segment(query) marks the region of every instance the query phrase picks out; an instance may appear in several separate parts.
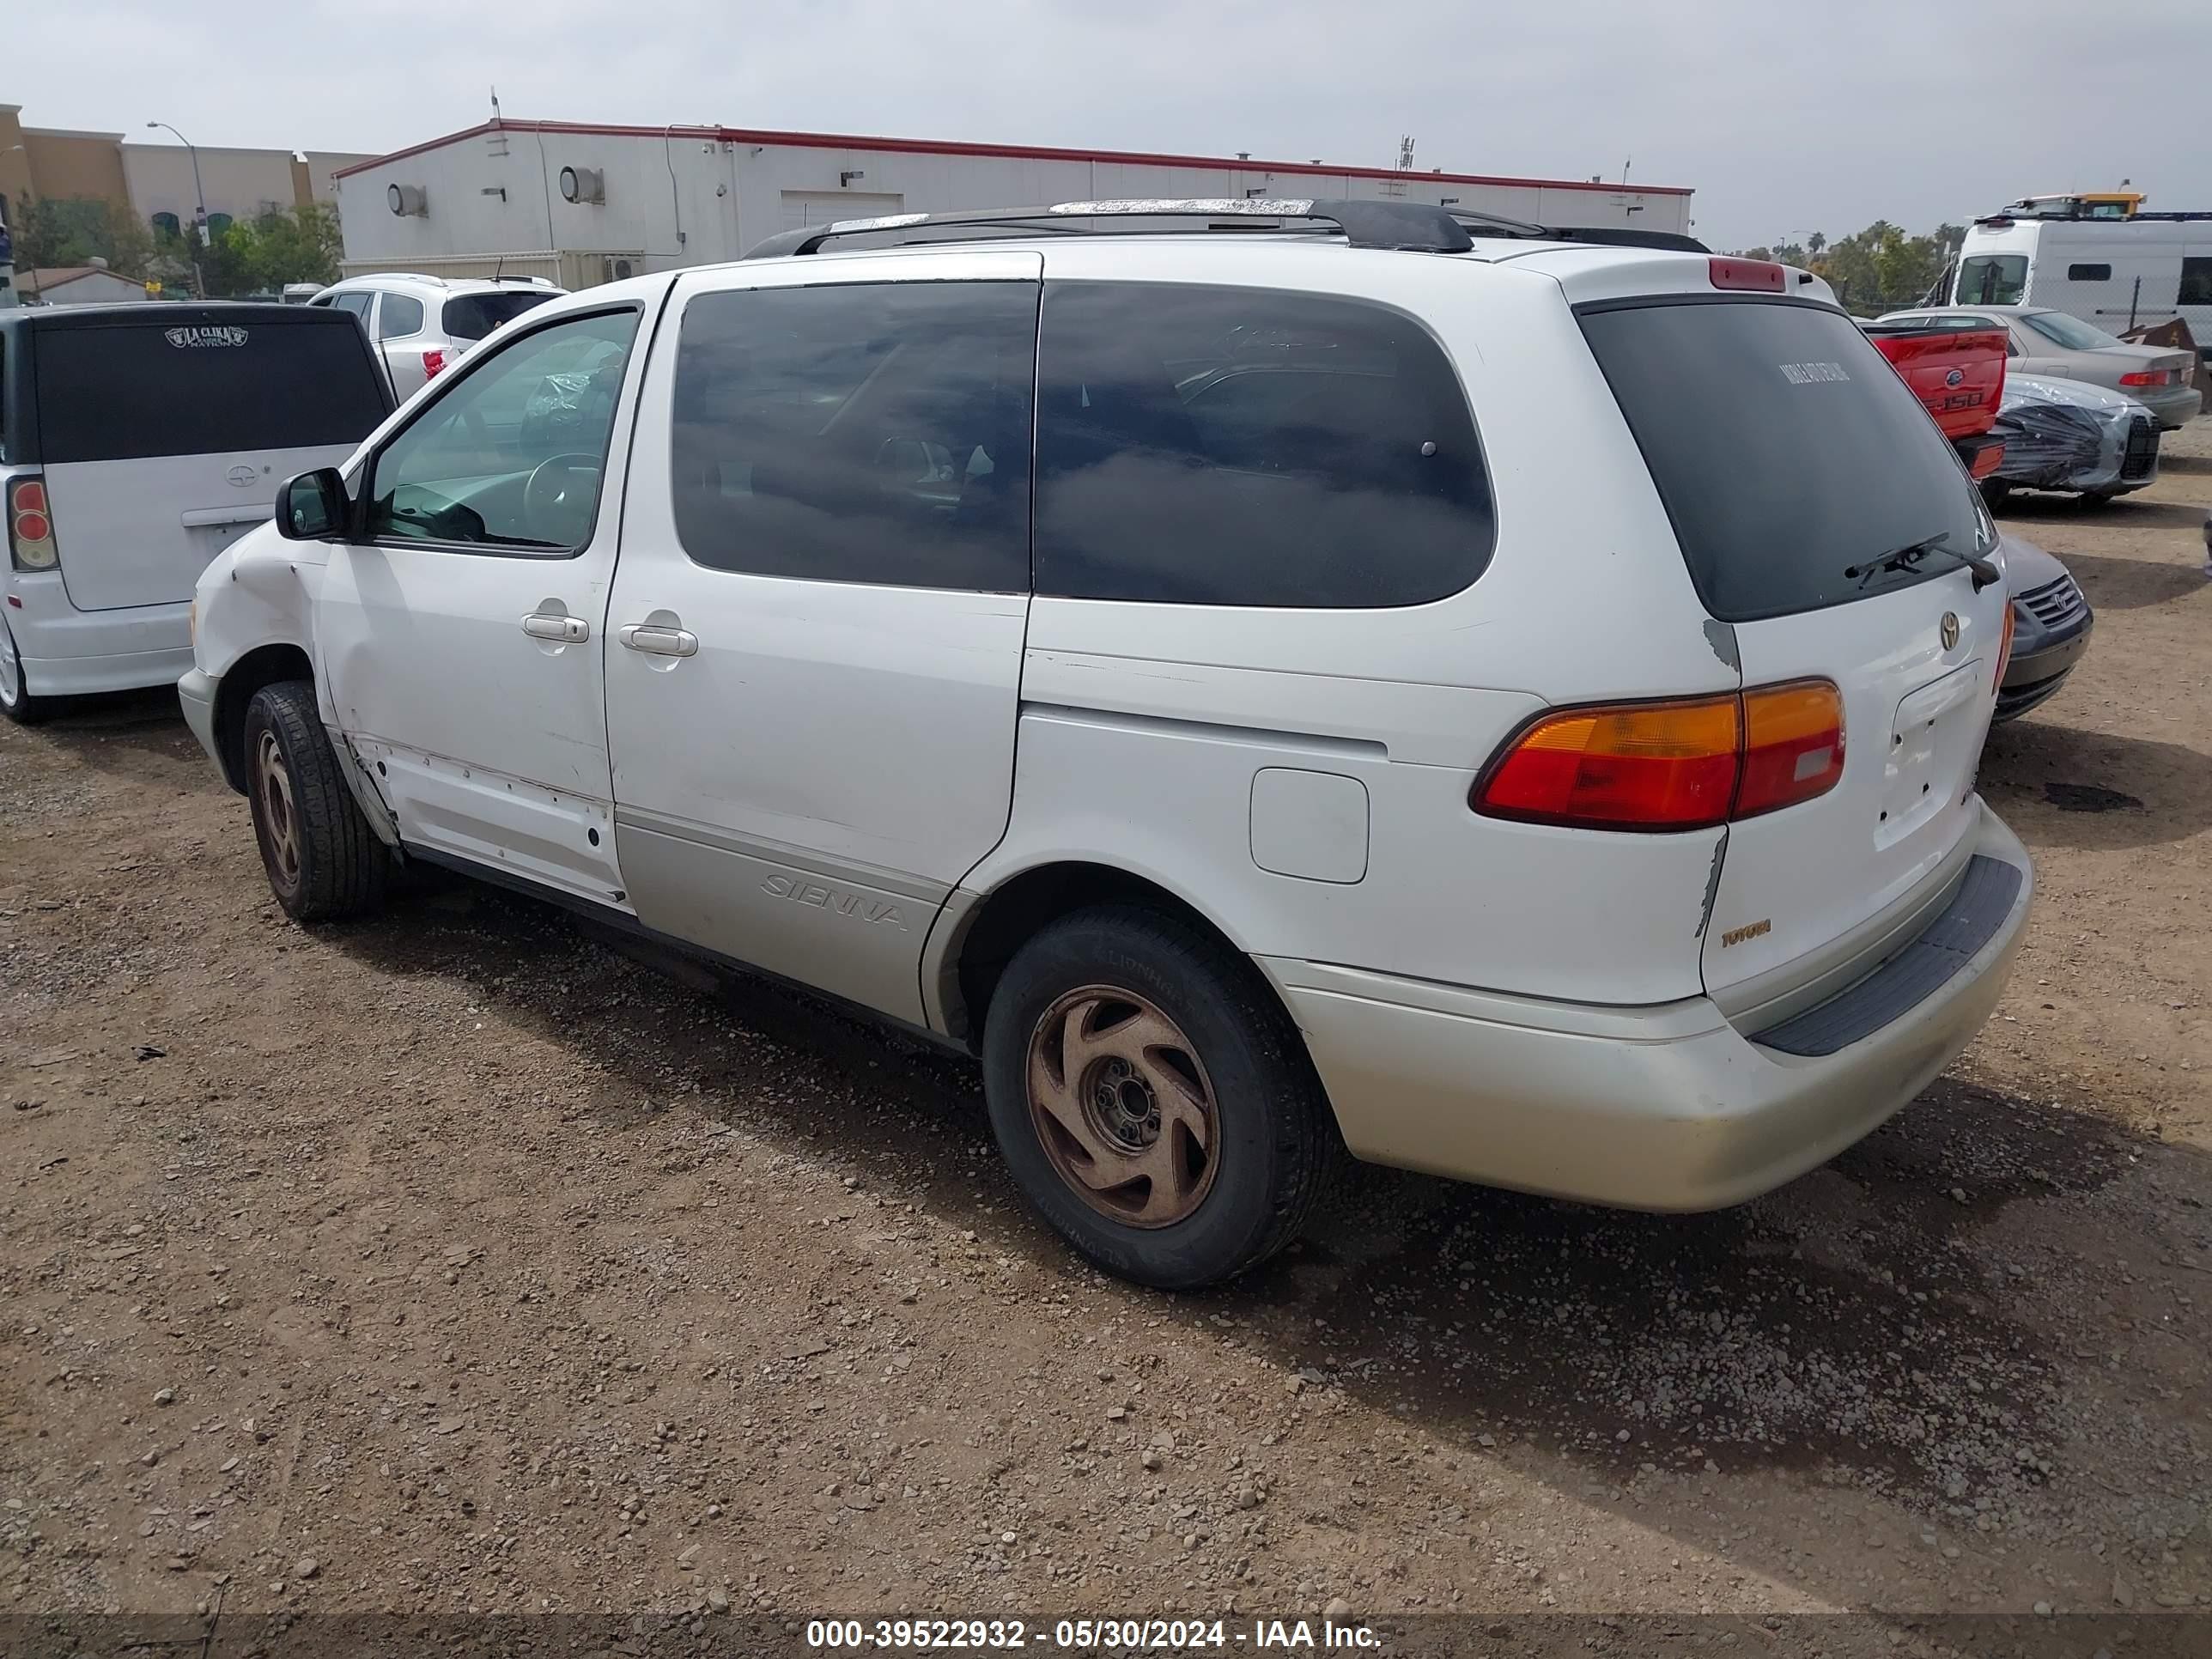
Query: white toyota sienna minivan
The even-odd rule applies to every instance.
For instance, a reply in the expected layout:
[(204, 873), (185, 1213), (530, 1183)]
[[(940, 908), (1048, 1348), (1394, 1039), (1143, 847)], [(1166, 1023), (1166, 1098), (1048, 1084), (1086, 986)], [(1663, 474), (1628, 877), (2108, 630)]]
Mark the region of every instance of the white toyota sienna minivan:
[(1803, 272), (1674, 248), (1596, 244), (1407, 204), (1119, 203), (860, 222), (787, 234), (745, 261), (616, 283), (532, 309), (399, 410), (342, 468), (307, 474), (203, 577), (186, 715), (251, 811), (276, 896), (302, 921), (369, 907), (395, 861), (423, 860), (526, 889), (656, 941), (795, 981), (973, 1050), (1013, 1176), (1054, 1226), (1097, 1263), (1147, 1284), (1190, 1287), (1248, 1268), (1293, 1237), (1340, 1155), (1613, 1206), (1688, 1211), (1740, 1202), (1820, 1164), (1895, 1113), (1966, 1047), (1998, 998), (2030, 905), (2029, 860), (1973, 788), (2008, 641), (1998, 537), (1948, 445), (1886, 362)]

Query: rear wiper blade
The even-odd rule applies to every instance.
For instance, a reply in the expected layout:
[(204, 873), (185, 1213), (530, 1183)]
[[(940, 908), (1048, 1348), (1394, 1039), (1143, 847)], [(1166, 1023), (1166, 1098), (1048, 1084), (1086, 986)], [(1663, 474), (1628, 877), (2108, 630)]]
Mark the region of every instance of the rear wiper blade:
[(1965, 553), (1947, 546), (1952, 532), (1946, 531), (1895, 549), (1867, 564), (1847, 567), (1844, 573), (1845, 579), (1857, 579), (1862, 587), (1878, 574), (1911, 568), (1929, 554), (1940, 554), (1972, 571), (1976, 592), (2002, 580), (2002, 573), (1994, 562), (1981, 556)]

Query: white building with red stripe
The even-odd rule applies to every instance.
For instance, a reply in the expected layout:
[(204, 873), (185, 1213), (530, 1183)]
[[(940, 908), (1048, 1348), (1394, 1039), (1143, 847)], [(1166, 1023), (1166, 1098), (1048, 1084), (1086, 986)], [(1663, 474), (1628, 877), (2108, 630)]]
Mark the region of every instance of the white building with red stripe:
[(1121, 198), (1285, 198), (1398, 199), (1455, 206), (1556, 226), (1613, 226), (1688, 233), (1692, 191), (1681, 187), (1267, 161), (681, 125), (662, 128), (497, 119), (338, 171), (346, 273), (405, 270), (446, 276), (539, 275), (572, 289), (645, 270), (732, 259), (769, 234), (797, 226), (900, 212), (939, 211)]

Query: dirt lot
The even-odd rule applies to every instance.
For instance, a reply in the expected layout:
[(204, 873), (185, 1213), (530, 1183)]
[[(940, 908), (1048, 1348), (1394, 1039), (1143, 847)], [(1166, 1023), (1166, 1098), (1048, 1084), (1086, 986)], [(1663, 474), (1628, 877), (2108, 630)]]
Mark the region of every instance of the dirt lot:
[(412, 896), (374, 924), (303, 932), (270, 902), (246, 817), (160, 696), (102, 703), (0, 747), (0, 1611), (566, 1610), (666, 1615), (1046, 1612), (1531, 1613), (1881, 1611), (1899, 1640), (1936, 1614), (2100, 1614), (2106, 1648), (2212, 1599), (2212, 598), (2200, 525), (2212, 498), (2212, 420), (2172, 442), (2158, 488), (2099, 514), (2028, 503), (2008, 521), (2069, 561), (2100, 615), (2091, 654), (2061, 696), (1990, 743), (1983, 787), (2037, 854), (2043, 894), (2002, 1012), (1955, 1072), (1865, 1145), (1764, 1202), (1704, 1218), (1626, 1217), (1372, 1171), (1290, 1256), (1225, 1294), (1168, 1298), (1100, 1279), (1029, 1219), (991, 1153), (973, 1070), (756, 985), (679, 984), (588, 940), (550, 909), (466, 886)]

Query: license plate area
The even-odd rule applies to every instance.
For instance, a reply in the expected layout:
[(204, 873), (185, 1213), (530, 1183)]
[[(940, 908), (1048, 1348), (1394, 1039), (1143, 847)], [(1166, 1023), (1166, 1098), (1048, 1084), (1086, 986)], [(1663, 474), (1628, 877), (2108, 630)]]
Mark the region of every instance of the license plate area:
[(1887, 847), (1904, 839), (1950, 805), (1973, 774), (1976, 755), (1984, 735), (1988, 710), (1980, 694), (1988, 670), (1977, 659), (1909, 694), (1899, 704), (1888, 738), (1884, 787), (1876, 829), (1876, 845)]

